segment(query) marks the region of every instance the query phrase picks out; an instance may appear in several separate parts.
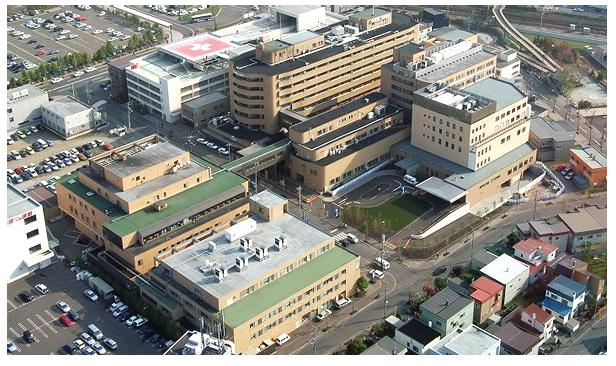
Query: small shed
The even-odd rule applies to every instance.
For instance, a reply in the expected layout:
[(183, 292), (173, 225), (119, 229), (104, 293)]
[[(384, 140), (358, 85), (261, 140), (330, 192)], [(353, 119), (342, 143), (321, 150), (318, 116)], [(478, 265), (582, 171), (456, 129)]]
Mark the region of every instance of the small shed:
[(106, 299), (112, 298), (114, 289), (106, 282), (100, 278), (98, 277), (93, 277), (88, 280), (88, 282), (91, 288), (101, 296)]

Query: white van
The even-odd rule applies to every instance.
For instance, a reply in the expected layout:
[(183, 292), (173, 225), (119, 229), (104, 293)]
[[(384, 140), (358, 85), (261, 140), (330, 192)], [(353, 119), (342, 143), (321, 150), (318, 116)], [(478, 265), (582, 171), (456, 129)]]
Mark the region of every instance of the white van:
[(100, 340), (103, 339), (104, 336), (100, 329), (93, 324), (89, 324), (87, 328), (89, 332), (96, 340)]
[(403, 179), (405, 182), (413, 186), (417, 185), (418, 183), (417, 179), (416, 178), (408, 174), (404, 176)]
[(348, 235), (347, 233), (347, 240), (352, 243), (355, 244), (356, 244), (360, 241), (359, 240), (355, 235), (349, 233)]
[(374, 263), (377, 267), (383, 270), (386, 270), (390, 268), (390, 263), (380, 257), (376, 257), (378, 258), (375, 258)]
[(112, 313), (112, 316), (117, 318), (118, 317), (128, 310), (128, 306), (127, 305), (123, 305), (119, 307)]
[(290, 336), (288, 334), (284, 333), (280, 335), (275, 339), (275, 342), (279, 345), (281, 345), (288, 342), (290, 340)]
[(48, 146), (47, 142), (45, 140), (41, 139), (37, 139), (37, 141), (41, 146), (43, 148), (47, 148)]
[(119, 302), (115, 302), (109, 307), (109, 311), (113, 312), (118, 308), (124, 305), (121, 301), (117, 301)]

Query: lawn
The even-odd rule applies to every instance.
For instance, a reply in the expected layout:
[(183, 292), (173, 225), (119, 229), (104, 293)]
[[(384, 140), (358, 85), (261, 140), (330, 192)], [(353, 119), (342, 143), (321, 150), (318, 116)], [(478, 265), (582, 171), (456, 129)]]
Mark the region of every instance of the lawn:
[(373, 208), (360, 208), (360, 209), (367, 219), (371, 221), (377, 219), (384, 221), (386, 226), (393, 232), (398, 232), (431, 208), (430, 204), (425, 201), (413, 196), (407, 194), (405, 195), (396, 197), (381, 205)]
[(605, 279), (607, 278), (607, 261), (606, 254), (601, 254), (596, 257), (596, 259), (592, 258), (594, 259), (587, 260), (588, 265), (588, 269), (589, 271), (594, 273)]

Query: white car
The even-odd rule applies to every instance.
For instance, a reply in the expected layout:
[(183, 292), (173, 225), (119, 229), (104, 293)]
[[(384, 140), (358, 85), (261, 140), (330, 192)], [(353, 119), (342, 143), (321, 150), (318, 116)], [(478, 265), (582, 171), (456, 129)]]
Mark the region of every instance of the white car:
[(24, 34), (20, 36), (20, 40), (21, 38), (22, 40), (30, 38), (32, 36), (29, 34)]
[(140, 317), (135, 315), (133, 315), (124, 322), (125, 325), (129, 327), (132, 327), (134, 324), (136, 320), (140, 319)]
[(106, 12), (104, 11), (99, 11), (101, 12), (97, 13), (98, 16), (102, 16), (106, 15)]
[(106, 338), (103, 342), (104, 345), (111, 350), (113, 350), (117, 349), (118, 345), (118, 343), (114, 340), (110, 338)]
[(93, 344), (96, 343), (96, 340), (89, 334), (85, 332), (84, 332), (80, 334), (80, 338), (89, 346), (95, 345)]
[(70, 306), (63, 301), (58, 301), (56, 304), (56, 305), (63, 313), (67, 313), (71, 310)]
[(84, 349), (86, 346), (86, 344), (80, 339), (75, 339), (73, 342), (74, 345), (80, 350)]
[(206, 140), (202, 138), (198, 138), (196, 141), (200, 144), (204, 144), (206, 141)]
[(110, 37), (109, 40), (111, 42), (117, 41), (118, 39), (117, 37), (113, 36), (114, 37)]
[(78, 37), (78, 35), (76, 34), (70, 34), (69, 37), (69, 39), (73, 39)]
[(369, 273), (369, 277), (373, 280), (379, 279), (383, 279), (384, 277), (384, 273), (381, 271), (376, 269), (372, 269)]
[(137, 32), (141, 32), (146, 28), (141, 27), (138, 27), (137, 30)]
[(59, 77), (55, 77), (51, 79), (51, 82), (54, 84), (61, 82), (63, 79)]
[(96, 71), (96, 68), (94, 67), (87, 67), (85, 70), (85, 72), (89, 73), (90, 72)]
[(106, 353), (106, 349), (98, 342), (95, 342), (93, 346), (92, 344), (92, 348), (100, 355), (102, 355)]
[(84, 23), (78, 22), (74, 24), (74, 27), (79, 28), (84, 27), (85, 25)]
[(60, 35), (56, 37), (55, 40), (59, 41), (60, 40), (66, 39), (67, 38), (66, 35)]
[(94, 291), (90, 289), (86, 289), (84, 292), (84, 295), (90, 299), (90, 300), (94, 302), (98, 300), (99, 297), (97, 295)]
[(225, 148), (222, 147), (218, 149), (218, 152), (223, 155), (229, 155), (229, 151)]
[(288, 334), (284, 333), (283, 333), (275, 339), (275, 341), (278, 345), (282, 345), (290, 341), (290, 337)]
[(346, 298), (342, 298), (335, 301), (335, 305), (337, 309), (341, 309), (347, 306), (352, 302), (350, 299)]
[(59, 32), (61, 33), (59, 34), (64, 35), (70, 33), (70, 31), (68, 30), (63, 30)]
[(113, 28), (109, 28), (105, 31), (108, 33), (113, 33), (114, 31), (114, 29)]
[(85, 73), (82, 71), (75, 71), (77, 72), (73, 73), (73, 76), (76, 77), (82, 76)]
[(84, 355), (97, 355), (97, 353), (89, 346), (82, 351), (83, 356)]
[(93, 28), (92, 25), (88, 25), (90, 24), (86, 25), (83, 27), (83, 30), (89, 30)]
[[(8, 31), (9, 33), (14, 31), (15, 29), (12, 27), (8, 27), (7, 29), (7, 33)], [(141, 27), (138, 28), (142, 28), (143, 31), (143, 28)]]
[(24, 34), (24, 32), (16, 30), (15, 32), (14, 30), (13, 34), (12, 32), (13, 36), (20, 36)]
[(43, 284), (37, 284), (35, 287), (36, 290), (43, 295), (48, 293), (49, 291), (47, 287)]
[(99, 29), (97, 29), (92, 32), (94, 34), (98, 34), (103, 33), (103, 30)]
[(324, 309), (324, 310), (318, 313), (316, 317), (317, 321), (321, 321), (326, 317), (332, 314), (332, 311), (328, 309)]

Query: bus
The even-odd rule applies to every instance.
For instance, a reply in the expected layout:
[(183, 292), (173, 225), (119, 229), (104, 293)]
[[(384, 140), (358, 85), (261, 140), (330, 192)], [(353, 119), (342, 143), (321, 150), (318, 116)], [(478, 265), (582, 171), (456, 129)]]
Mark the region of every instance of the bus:
[(191, 16), (191, 22), (194, 23), (214, 20), (214, 15), (213, 17), (212, 13), (202, 13), (204, 14), (200, 14)]

